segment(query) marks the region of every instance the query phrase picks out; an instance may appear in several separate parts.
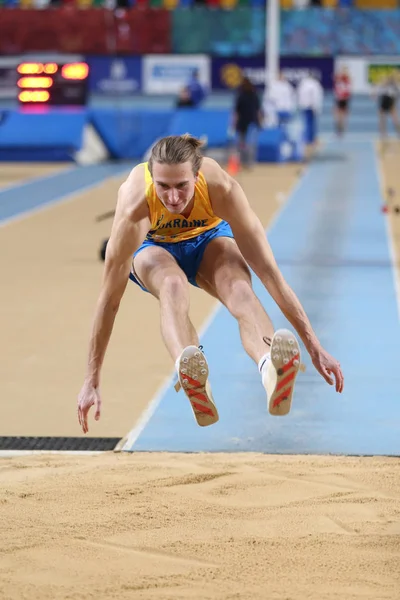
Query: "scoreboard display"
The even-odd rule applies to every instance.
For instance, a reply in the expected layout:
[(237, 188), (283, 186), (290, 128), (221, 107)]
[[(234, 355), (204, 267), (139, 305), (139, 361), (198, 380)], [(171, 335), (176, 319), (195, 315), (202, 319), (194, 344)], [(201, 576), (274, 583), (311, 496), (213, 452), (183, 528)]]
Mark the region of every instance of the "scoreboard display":
[(25, 62), (17, 65), (18, 102), (23, 105), (78, 106), (85, 106), (87, 98), (87, 89), (89, 70), (88, 64), (84, 62), (73, 62), (60, 64), (55, 62)]

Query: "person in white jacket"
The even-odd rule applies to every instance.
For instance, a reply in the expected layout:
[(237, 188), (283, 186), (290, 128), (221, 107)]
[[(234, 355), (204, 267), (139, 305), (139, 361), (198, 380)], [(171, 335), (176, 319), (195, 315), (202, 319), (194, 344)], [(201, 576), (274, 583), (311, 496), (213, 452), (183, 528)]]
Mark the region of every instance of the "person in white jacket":
[(268, 114), (272, 106), (277, 117), (278, 122), (280, 125), (288, 123), (292, 117), (294, 112), (296, 109), (296, 97), (294, 88), (287, 80), (283, 73), (280, 72), (278, 79), (270, 83), (264, 94), (263, 107), (264, 114)]
[(323, 88), (319, 81), (311, 73), (302, 78), (297, 89), (297, 94), (298, 106), (303, 115), (304, 121), (304, 140), (306, 147), (306, 160), (310, 158), (316, 146), (318, 137), (318, 116), (322, 110), (324, 94)]

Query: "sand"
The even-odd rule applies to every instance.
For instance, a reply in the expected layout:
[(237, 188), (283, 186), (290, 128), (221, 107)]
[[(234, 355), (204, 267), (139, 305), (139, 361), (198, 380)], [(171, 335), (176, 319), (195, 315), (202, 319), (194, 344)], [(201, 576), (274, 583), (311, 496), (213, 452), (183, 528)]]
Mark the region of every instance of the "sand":
[[(400, 596), (400, 459), (392, 458), (269, 456), (258, 454), (103, 454), (87, 455), (45, 454), (0, 458), (0, 600), (76, 600), (81, 599), (212, 600), (398, 600)], [(75, 414), (76, 394), (81, 381), (89, 323), (100, 280), (101, 268), (95, 251), (110, 224), (94, 225), (94, 216), (109, 209), (119, 182), (115, 179), (74, 202), (70, 202), (3, 229), (0, 238), (0, 261), (3, 289), (1, 325), (9, 342), (0, 367), (3, 401), (0, 406), (0, 435), (79, 435)], [(149, 329), (158, 336), (157, 306), (146, 295), (131, 287), (122, 309), (105, 368), (103, 392), (106, 409), (101, 422), (91, 427), (90, 435), (125, 435), (172, 367), (162, 345), (157, 344), (157, 375), (149, 378), (149, 353), (155, 349), (145, 344)], [(257, 170), (253, 181), (252, 201), (265, 226), (278, 208), (281, 198), (295, 182), (298, 168)], [(400, 187), (397, 148), (383, 158), (384, 183)], [(193, 290), (192, 318), (199, 326), (215, 302)], [(400, 219), (389, 213), (397, 254)], [(128, 369), (137, 374), (134, 403)], [(132, 301), (142, 317), (135, 320)]]
[(53, 600), (70, 599), (190, 599), (307, 600), (398, 599), (400, 587), (400, 462), (394, 458), (274, 457), (255, 454), (105, 454), (94, 456), (34, 456), (2, 459), (0, 463), (1, 546), (0, 553), (0, 598)]

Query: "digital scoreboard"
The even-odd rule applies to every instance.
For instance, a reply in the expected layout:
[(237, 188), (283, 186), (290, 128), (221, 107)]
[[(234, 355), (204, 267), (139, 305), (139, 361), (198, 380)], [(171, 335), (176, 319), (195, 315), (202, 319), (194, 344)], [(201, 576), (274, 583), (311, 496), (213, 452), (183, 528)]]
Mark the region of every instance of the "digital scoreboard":
[(21, 105), (82, 106), (86, 105), (89, 68), (86, 62), (65, 62), (61, 64), (56, 62), (24, 62), (17, 65), (17, 76), (18, 100)]

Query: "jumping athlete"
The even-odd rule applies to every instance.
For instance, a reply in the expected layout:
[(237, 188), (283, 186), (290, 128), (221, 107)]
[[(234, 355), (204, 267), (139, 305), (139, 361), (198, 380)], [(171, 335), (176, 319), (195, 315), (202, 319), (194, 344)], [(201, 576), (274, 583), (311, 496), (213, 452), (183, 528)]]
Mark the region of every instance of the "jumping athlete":
[(87, 374), (78, 399), (78, 418), (84, 432), (88, 432), (88, 412), (95, 405), (95, 420), (100, 418), (101, 401), (99, 388), (101, 368), (119, 305), (129, 279), (160, 300), (161, 330), (164, 342), (176, 366), (179, 382), (191, 403), (198, 425), (206, 426), (219, 420), (208, 379), (209, 370), (205, 354), (199, 346), (198, 335), (189, 318), (189, 283), (199, 287), (220, 300), (237, 320), (244, 349), (258, 366), (267, 395), (269, 411), (272, 415), (286, 415), (290, 410), (295, 380), (300, 367), (300, 350), (295, 334), (285, 329), (274, 332), (272, 323), (253, 290), (249, 266), (254, 271), (303, 341), (315, 367), (325, 380), (339, 392), (343, 390), (343, 376), (339, 364), (320, 344), (298, 299), (280, 272), (260, 221), (252, 209), (239, 183), (231, 177), (213, 159), (202, 157), (200, 140), (187, 135), (164, 137), (155, 144), (148, 162), (135, 166), (119, 190), (116, 212), (106, 252), (103, 281), (96, 308), (89, 350)]

